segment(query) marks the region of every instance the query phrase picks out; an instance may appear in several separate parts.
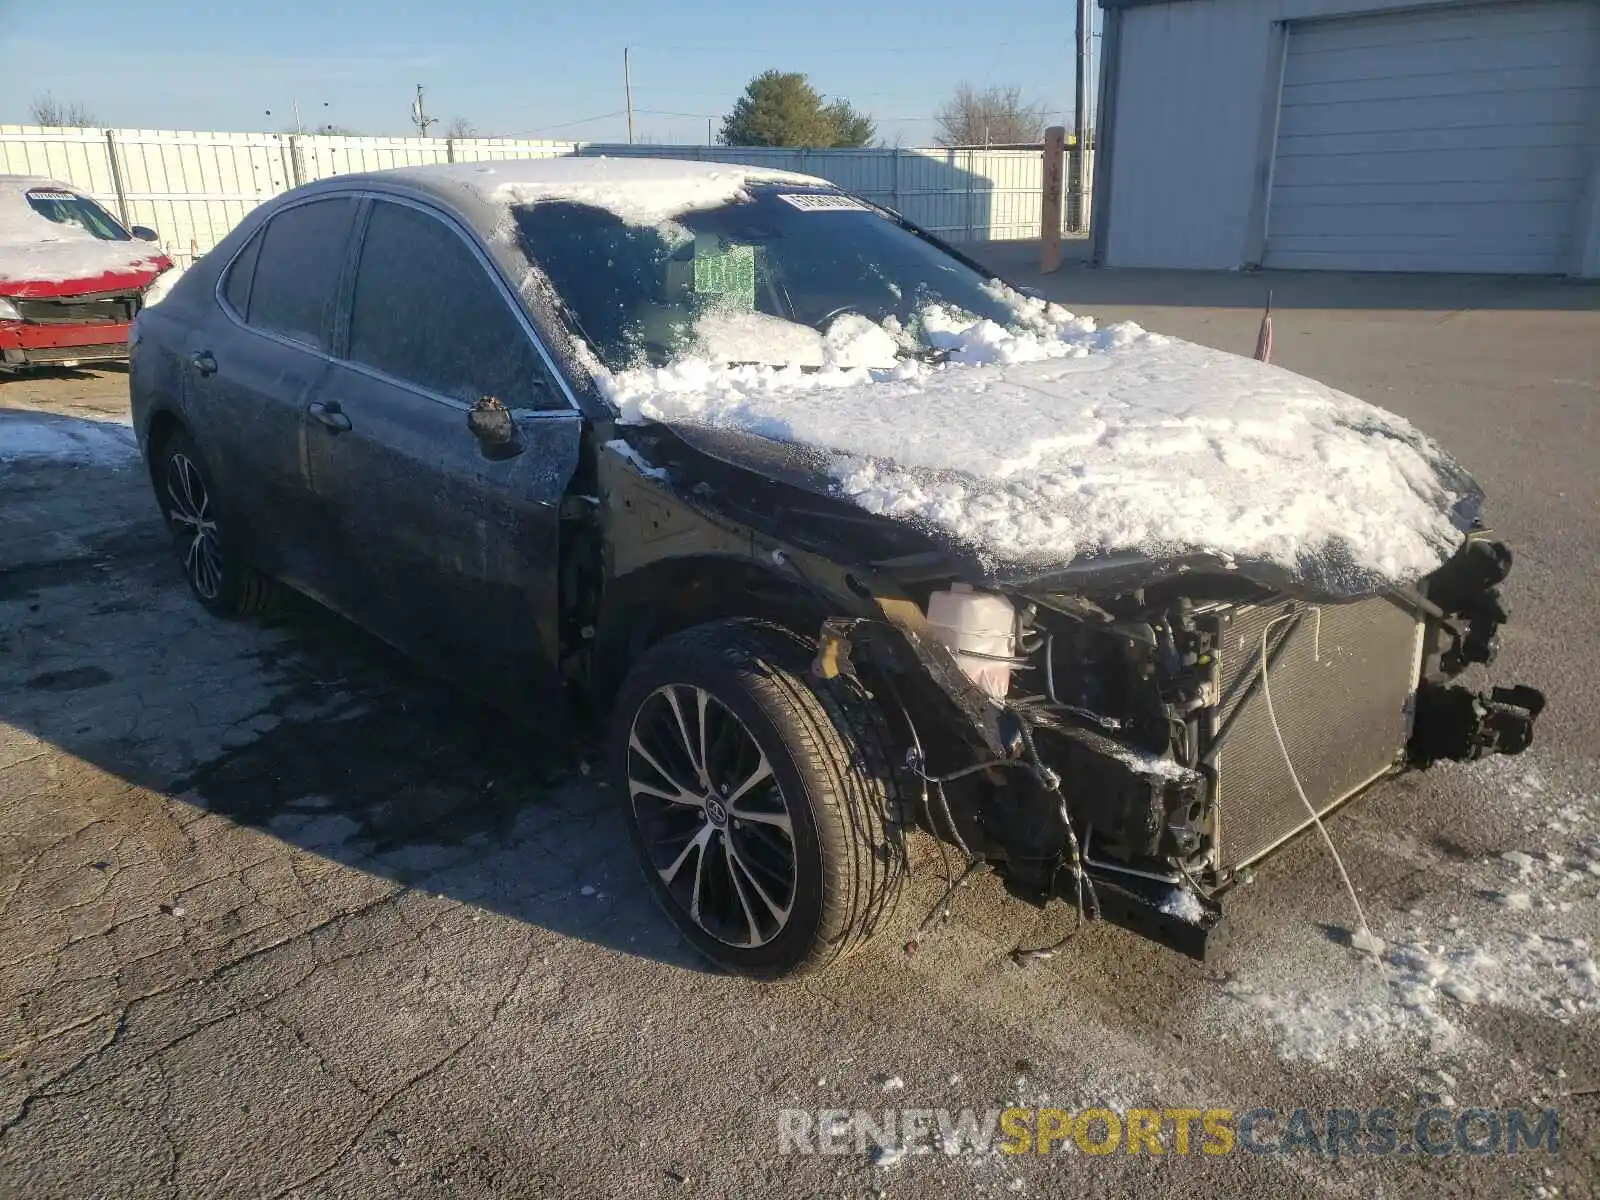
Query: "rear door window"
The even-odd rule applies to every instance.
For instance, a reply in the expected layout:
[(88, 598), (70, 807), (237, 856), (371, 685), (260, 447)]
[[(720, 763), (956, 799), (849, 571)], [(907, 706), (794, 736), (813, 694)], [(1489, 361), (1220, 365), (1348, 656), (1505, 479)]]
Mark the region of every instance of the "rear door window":
[(242, 318), (247, 317), (251, 285), (255, 266), (263, 238), (263, 230), (258, 230), (234, 260), (230, 267), (224, 289), (224, 295), (229, 305)]
[(284, 210), (272, 218), (265, 229), (255, 264), (246, 317), (248, 323), (320, 350), (328, 351), (332, 308), (345, 255), (346, 241), (356, 206), (355, 199), (343, 197), (310, 202)]
[(379, 201), (374, 204), (362, 247), (350, 318), (350, 359), (432, 392), (470, 403), (490, 395), (512, 409), (566, 408), (532, 342), (488, 268), (456, 231), (441, 219), (408, 205)]

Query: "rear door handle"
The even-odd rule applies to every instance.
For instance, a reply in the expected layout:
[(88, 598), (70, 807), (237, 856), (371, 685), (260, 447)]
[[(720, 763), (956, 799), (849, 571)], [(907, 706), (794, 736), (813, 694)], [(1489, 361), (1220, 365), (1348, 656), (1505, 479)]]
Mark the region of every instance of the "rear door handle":
[(203, 376), (209, 376), (216, 373), (218, 369), (217, 362), (213, 354), (208, 350), (201, 350), (192, 354), (190, 361), (197, 371)]
[(336, 432), (349, 431), (352, 427), (352, 422), (342, 411), (337, 401), (313, 401), (307, 407), (308, 414), (314, 419)]

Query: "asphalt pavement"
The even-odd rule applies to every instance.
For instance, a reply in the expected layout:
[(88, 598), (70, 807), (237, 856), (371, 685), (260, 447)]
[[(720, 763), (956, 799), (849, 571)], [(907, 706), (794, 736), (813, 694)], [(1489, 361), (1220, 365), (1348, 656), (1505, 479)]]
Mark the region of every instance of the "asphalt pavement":
[[(8, 421), (48, 426), (31, 444), (67, 448), (0, 462), (0, 1195), (36, 1197), (937, 1196), (1588, 1196), (1600, 1178), (1600, 727), (1592, 678), (1600, 584), (1600, 287), (1546, 282), (1027, 270), (1026, 248), (994, 256), (1072, 308), (1248, 353), (1271, 288), (1279, 363), (1401, 412), (1453, 450), (1491, 494), (1490, 516), (1518, 554), (1498, 680), (1534, 682), (1551, 697), (1536, 746), (1521, 758), (1441, 768), (1384, 782), (1328, 823), (1386, 953), (1381, 967), (1348, 945), (1353, 918), (1328, 852), (1311, 837), (1292, 843), (1229, 900), (1233, 945), (1221, 964), (1200, 966), (1112, 927), (1091, 927), (1051, 960), (1018, 967), (1008, 952), (1059, 937), (1068, 914), (1025, 907), (980, 877), (912, 954), (894, 937), (831, 974), (773, 987), (724, 978), (694, 959), (650, 901), (592, 746), (552, 745), (430, 678), (360, 632), (303, 602), (268, 624), (215, 622), (187, 597), (138, 461), (99, 438), (105, 419), (126, 418), (126, 376), (113, 370), (0, 380), (0, 456)], [(1112, 1109), (1279, 1110), (1251, 1147), (1179, 1153), (1168, 1118), (1162, 1150), (1009, 1154), (938, 1137), (901, 1155), (817, 1134), (841, 1109), (905, 1121), (904, 1111), (1000, 1108)], [(1401, 1135), (1392, 1153), (1329, 1153), (1328, 1138), (1284, 1148), (1293, 1109), (1325, 1127), (1328, 1109), (1394, 1109)], [(1511, 1109), (1559, 1114), (1556, 1147), (1502, 1153)], [(1469, 1154), (1453, 1133), (1473, 1107), (1501, 1123), (1493, 1153)], [(934, 867), (921, 871), (905, 911), (918, 917), (941, 891)], [(1415, 1116), (1430, 1109), (1444, 1155), (1414, 1145)]]

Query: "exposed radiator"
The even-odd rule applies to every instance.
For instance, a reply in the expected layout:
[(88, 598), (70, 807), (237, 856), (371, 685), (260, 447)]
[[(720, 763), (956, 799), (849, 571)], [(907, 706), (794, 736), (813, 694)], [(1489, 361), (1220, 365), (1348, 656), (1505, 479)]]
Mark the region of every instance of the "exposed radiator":
[(1238, 710), (1215, 761), (1218, 867), (1231, 870), (1256, 860), (1312, 822), (1296, 792), (1273, 731), (1258, 677), (1263, 632), (1271, 624), (1269, 680), (1279, 726), (1303, 789), (1320, 816), (1398, 763), (1409, 735), (1411, 703), (1420, 669), (1423, 627), (1417, 617), (1384, 597), (1337, 605), (1312, 605), (1290, 602), (1232, 608), (1213, 615), (1219, 645), (1217, 671), (1221, 699), (1213, 723), (1213, 737)]
[(33, 323), (46, 324), (124, 323), (132, 320), (140, 307), (140, 294), (136, 291), (115, 292), (58, 297), (26, 298), (13, 301), (22, 318)]

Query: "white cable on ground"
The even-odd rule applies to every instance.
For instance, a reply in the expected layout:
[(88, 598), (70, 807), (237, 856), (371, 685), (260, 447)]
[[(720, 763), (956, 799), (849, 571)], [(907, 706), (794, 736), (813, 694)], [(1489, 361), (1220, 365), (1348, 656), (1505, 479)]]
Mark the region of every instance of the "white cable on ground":
[[(1371, 954), (1374, 959), (1381, 962), (1382, 941), (1373, 934), (1341, 857), (1322, 820), (1304, 791), (1287, 749), (1275, 711), (1270, 689), (1268, 666), (1268, 640), (1271, 629), (1278, 623), (1291, 617), (1294, 613), (1287, 613), (1267, 623), (1262, 635), (1260, 666), (1261, 683), (1270, 723), (1295, 790), (1304, 805), (1334, 861), (1356, 913), (1359, 924), (1359, 934), (1352, 938), (1352, 945)], [(1314, 649), (1314, 661), (1318, 660), (1320, 646)]]

